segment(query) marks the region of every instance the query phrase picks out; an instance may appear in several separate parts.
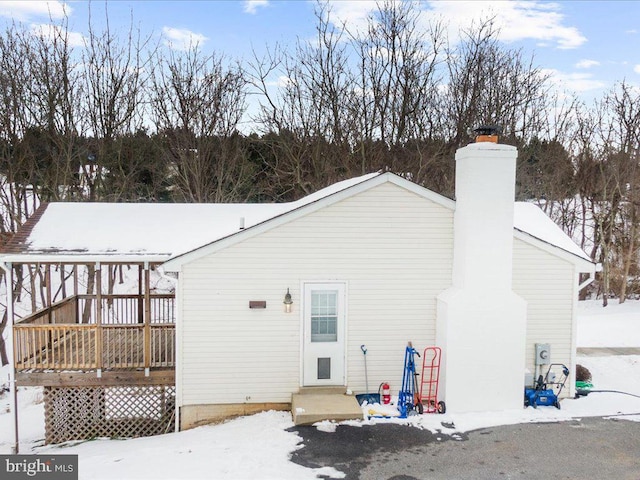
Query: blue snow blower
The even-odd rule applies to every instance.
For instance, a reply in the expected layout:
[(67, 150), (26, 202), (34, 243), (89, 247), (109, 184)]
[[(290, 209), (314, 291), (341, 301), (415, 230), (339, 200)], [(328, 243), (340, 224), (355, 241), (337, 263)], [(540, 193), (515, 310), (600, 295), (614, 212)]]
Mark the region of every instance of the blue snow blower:
[[(564, 387), (570, 372), (568, 368), (563, 364), (550, 364), (545, 376), (540, 375), (533, 387), (525, 387), (524, 398), (524, 403), (525, 407), (531, 406), (536, 409), (539, 406), (554, 406), (560, 410), (559, 396)], [(554, 367), (561, 367), (562, 372), (557, 381), (551, 369)]]

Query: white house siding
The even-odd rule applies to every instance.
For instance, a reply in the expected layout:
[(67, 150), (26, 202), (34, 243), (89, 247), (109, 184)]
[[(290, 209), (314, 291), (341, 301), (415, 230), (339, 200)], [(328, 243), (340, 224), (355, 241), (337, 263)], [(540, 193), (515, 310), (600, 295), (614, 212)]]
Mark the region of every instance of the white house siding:
[[(356, 393), (365, 391), (364, 359), (359, 345), (366, 344), (368, 351), (369, 390), (376, 391), (381, 381), (389, 381), (395, 394), (400, 387), (403, 370), (404, 348), (410, 339), (418, 349), (433, 345), (435, 336), (436, 295), (451, 285), (453, 229), (453, 211), (390, 183), (385, 183), (185, 265), (181, 274), (182, 363), (181, 370), (183, 405), (276, 402), (289, 402), (293, 392), (297, 392), (301, 381), (301, 288), (304, 281), (344, 281), (347, 287), (347, 363), (346, 384)], [(283, 297), (289, 287), (294, 302), (292, 314), (283, 313)], [(265, 300), (268, 308), (249, 310), (249, 300)]]
[[(519, 239), (514, 239), (513, 287), (515, 292), (522, 296), (527, 302), (526, 367), (534, 374), (535, 343), (551, 343), (551, 363), (563, 363), (573, 371), (572, 353), (574, 310), (575, 266), (570, 263)], [(542, 373), (546, 373), (546, 366)]]

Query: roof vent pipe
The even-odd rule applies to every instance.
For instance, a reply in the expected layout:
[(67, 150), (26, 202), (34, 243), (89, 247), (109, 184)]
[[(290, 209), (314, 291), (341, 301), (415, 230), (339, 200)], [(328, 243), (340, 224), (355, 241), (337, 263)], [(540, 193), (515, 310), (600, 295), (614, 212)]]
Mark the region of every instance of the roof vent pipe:
[(239, 226), (239, 230), (244, 230), (245, 228), (245, 219), (244, 217), (240, 217)]
[(482, 125), (472, 131), (476, 132), (475, 143), (487, 142), (494, 143), (498, 143), (498, 136), (502, 131), (501, 127), (496, 125)]

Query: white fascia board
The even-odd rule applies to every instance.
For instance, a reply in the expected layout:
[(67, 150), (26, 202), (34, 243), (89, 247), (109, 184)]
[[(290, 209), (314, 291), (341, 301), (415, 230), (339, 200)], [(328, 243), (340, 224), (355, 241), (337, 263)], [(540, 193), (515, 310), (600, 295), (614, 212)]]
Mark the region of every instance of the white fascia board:
[(167, 271), (179, 272), (181, 267), (185, 264), (234, 244), (253, 237), (279, 226), (309, 214), (380, 185), (389, 182), (397, 185), (420, 196), (427, 198), (447, 208), (454, 209), (455, 204), (452, 200), (421, 187), (390, 172), (386, 172), (307, 204), (266, 220), (258, 224), (187, 252), (178, 255), (170, 259), (163, 264), (163, 268)]
[(5, 264), (9, 263), (18, 264), (28, 264), (45, 263), (60, 264), (64, 263), (71, 264), (75, 263), (79, 264), (102, 263), (141, 263), (145, 262), (161, 264), (170, 258), (170, 254), (129, 255), (125, 254), (45, 254), (29, 253), (27, 254), (16, 254), (0, 255), (0, 262)]
[(584, 273), (595, 274), (596, 264), (563, 249), (537, 238), (521, 230), (514, 228), (514, 236), (519, 239), (525, 242), (543, 250), (572, 264), (577, 265), (579, 273)]

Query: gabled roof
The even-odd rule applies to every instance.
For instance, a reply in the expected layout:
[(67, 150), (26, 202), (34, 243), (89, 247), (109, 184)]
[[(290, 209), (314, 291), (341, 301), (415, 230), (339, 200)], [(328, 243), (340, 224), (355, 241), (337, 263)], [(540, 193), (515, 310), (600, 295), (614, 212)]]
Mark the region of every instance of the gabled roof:
[[(294, 202), (275, 204), (179, 204), (51, 203), (43, 207), (39, 217), (30, 223), (24, 232), (3, 249), (0, 260), (4, 262), (153, 262), (165, 262), (168, 270), (179, 269), (180, 265), (293, 219), (384, 183), (390, 182), (450, 209), (455, 209), (455, 202), (391, 173), (375, 173), (339, 182)], [(589, 257), (550, 219), (535, 205), (517, 202), (515, 210), (515, 230), (522, 239), (546, 247), (556, 254), (564, 252), (569, 260), (590, 262)]]

